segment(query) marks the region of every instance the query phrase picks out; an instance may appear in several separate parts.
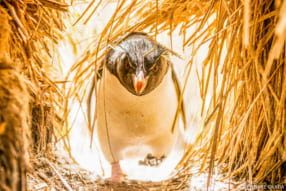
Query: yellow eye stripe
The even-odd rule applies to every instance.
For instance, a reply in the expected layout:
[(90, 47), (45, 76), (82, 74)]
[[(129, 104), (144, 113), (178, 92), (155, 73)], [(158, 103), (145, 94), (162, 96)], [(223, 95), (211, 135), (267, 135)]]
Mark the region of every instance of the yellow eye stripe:
[(126, 55), (128, 62), (128, 63), (131, 68), (135, 69), (135, 66), (132, 65), (128, 56), (129, 55)]
[(151, 70), (155, 69), (154, 68), (157, 64), (158, 60), (163, 58), (165, 61), (170, 61), (170, 59), (168, 55), (163, 53), (163, 54), (160, 55), (155, 61), (153, 65), (150, 69)]

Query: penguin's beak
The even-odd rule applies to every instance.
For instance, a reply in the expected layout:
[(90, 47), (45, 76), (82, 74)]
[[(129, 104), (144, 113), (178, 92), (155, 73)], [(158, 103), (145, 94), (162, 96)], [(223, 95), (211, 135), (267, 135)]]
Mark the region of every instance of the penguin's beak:
[(137, 95), (140, 95), (142, 92), (145, 86), (146, 82), (143, 71), (138, 71), (140, 72), (136, 74), (133, 78), (133, 84)]

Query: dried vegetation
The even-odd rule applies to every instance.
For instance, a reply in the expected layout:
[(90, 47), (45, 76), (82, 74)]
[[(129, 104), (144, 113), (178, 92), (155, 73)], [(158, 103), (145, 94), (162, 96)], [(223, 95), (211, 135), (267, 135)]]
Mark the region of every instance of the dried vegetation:
[[(31, 169), (29, 163), (29, 159), (32, 155), (32, 151), (45, 153), (48, 142), (46, 136), (53, 136), (47, 132), (56, 127), (57, 121), (53, 118), (60, 109), (60, 93), (55, 81), (51, 76), (58, 66), (54, 66), (52, 61), (53, 49), (54, 45), (60, 38), (59, 31), (64, 29), (64, 25), (62, 19), (62, 11), (68, 11), (68, 6), (60, 2), (56, 1), (42, 0), (38, 1), (30, 0), (19, 1), (11, 0), (4, 0), (0, 2), (0, 67), (0, 190), (25, 190), (26, 186), (26, 175), (27, 169)], [(50, 113), (46, 116), (42, 115), (43, 112)], [(31, 137), (35, 145), (31, 146)], [(53, 125), (49, 125), (52, 119)]]
[[(201, 115), (204, 120), (203, 129), (195, 143), (190, 146), (177, 167), (178, 173), (168, 181), (172, 182), (167, 189), (185, 189), (185, 185), (196, 173), (208, 173), (207, 186), (211, 186), (215, 168), (222, 176), (222, 180), (238, 183), (237, 189), (242, 189), (246, 182), (253, 184), (286, 184), (286, 84), (285, 50), (286, 28), (286, 1), (278, 0), (263, 1), (215, 0), (192, 0), (184, 1), (172, 0), (140, 1), (136, 0), (130, 1), (122, 0), (117, 2), (116, 10), (100, 35), (95, 38), (79, 61), (74, 64), (67, 79), (72, 76), (72, 86), (60, 90), (57, 84), (63, 82), (55, 81), (52, 77), (58, 66), (53, 64), (53, 48), (61, 37), (60, 30), (64, 29), (62, 14), (69, 8), (64, 1), (40, 0), (25, 0), (21, 1), (3, 0), (0, 5), (0, 111), (0, 190), (16, 190), (25, 185), (25, 170), (28, 166), (29, 137), (33, 135), (34, 146), (32, 150), (46, 153), (51, 132), (56, 131), (57, 137), (64, 136), (67, 131), (62, 130), (62, 118), (66, 119), (66, 130), (70, 128), (67, 120), (69, 111), (68, 105), (71, 99), (82, 101), (86, 95), (85, 85), (96, 73), (99, 65), (109, 45), (113, 46), (116, 40), (123, 38), (131, 31), (147, 31), (155, 38), (159, 34), (168, 30), (172, 47), (172, 38), (174, 30), (179, 28), (183, 39), (183, 48), (192, 47), (191, 59), (187, 61), (187, 79), (191, 77), (190, 72), (193, 68), (193, 57), (202, 45), (209, 43), (206, 59), (201, 62), (202, 73), (198, 75), (202, 103)], [(59, 178), (62, 171), (53, 169), (53, 165), (45, 159), (33, 163), (38, 169), (30, 174), (30, 180), (35, 183), (43, 164), (49, 166), (45, 173), (52, 169), (62, 186), (56, 189), (71, 189), (65, 179), (69, 181), (72, 177)], [(87, 23), (103, 1), (92, 1), (76, 22)], [(138, 189), (156, 189), (153, 184), (140, 183)], [(47, 188), (56, 188), (50, 178), (43, 178)], [(206, 95), (212, 91), (211, 105), (206, 104)], [(111, 189), (107, 185), (98, 183), (100, 189)], [(193, 25), (197, 30), (193, 33), (188, 32)], [(62, 104), (65, 100), (65, 111), (62, 115)], [(64, 141), (68, 149), (68, 135)], [(68, 92), (63, 97), (62, 92)], [(182, 85), (186, 86), (187, 80)]]

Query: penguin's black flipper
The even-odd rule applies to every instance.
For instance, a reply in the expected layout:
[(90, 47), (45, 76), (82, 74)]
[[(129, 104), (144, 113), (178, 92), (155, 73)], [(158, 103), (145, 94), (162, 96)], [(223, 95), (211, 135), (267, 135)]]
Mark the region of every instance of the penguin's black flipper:
[[(100, 80), (102, 76), (103, 68), (103, 66), (102, 61), (100, 65), (97, 69), (96, 72), (96, 79), (93, 75), (92, 83), (88, 94), (87, 101), (87, 110), (88, 124), (89, 130), (91, 134), (91, 136), (93, 139), (94, 125), (95, 127), (96, 117), (96, 110), (94, 114), (94, 118), (92, 121), (91, 116), (91, 107), (92, 97), (95, 92), (95, 94), (96, 96), (97, 84)], [(91, 140), (92, 143), (92, 139)]]
[(91, 133), (93, 128), (91, 127), (93, 126), (92, 124), (93, 122), (91, 120), (91, 106), (92, 96), (95, 90), (95, 79), (93, 76), (93, 78), (90, 90), (89, 91), (87, 101), (87, 108), (88, 126)]

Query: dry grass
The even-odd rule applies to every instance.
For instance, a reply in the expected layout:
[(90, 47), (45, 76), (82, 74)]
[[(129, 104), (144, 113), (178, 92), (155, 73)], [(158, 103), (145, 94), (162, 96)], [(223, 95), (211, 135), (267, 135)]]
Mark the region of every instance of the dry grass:
[[(62, 21), (62, 11), (68, 11), (68, 6), (61, 1), (45, 0), (25, 0), (21, 1), (7, 0), (3, 0), (0, 4), (0, 106), (0, 190), (24, 190), (26, 187), (26, 172), (29, 167), (29, 157), (31, 154), (31, 137), (34, 142), (33, 148), (39, 153), (44, 153), (48, 144), (47, 137), (53, 134), (48, 135), (53, 128), (62, 128), (57, 123), (55, 117), (61, 108), (61, 95), (56, 83), (51, 75), (55, 73), (57, 67), (53, 66), (53, 53), (54, 44), (61, 38), (59, 31), (64, 29), (64, 25)], [(48, 116), (40, 115), (45, 112)], [(52, 119), (53, 125), (49, 126)]]
[[(186, 73), (188, 80), (193, 66), (193, 57), (202, 45), (209, 42), (209, 50), (206, 59), (201, 62), (202, 73), (198, 75), (202, 103), (201, 115), (204, 120), (204, 128), (194, 144), (189, 147), (177, 168), (178, 173), (170, 182), (174, 188), (188, 182), (194, 173), (208, 173), (207, 187), (211, 187), (214, 169), (218, 169), (225, 179), (238, 181), (242, 186), (246, 182), (253, 184), (267, 183), (276, 184), (286, 183), (286, 138), (285, 123), (286, 115), (286, 69), (285, 64), (286, 2), (278, 0), (262, 1), (197, 0), (179, 1), (175, 0), (137, 1), (117, 0), (117, 7), (111, 18), (101, 33), (92, 42), (79, 61), (74, 64), (68, 75), (73, 80), (70, 88), (64, 85), (61, 91), (57, 84), (66, 82), (54, 80), (58, 65), (53, 65), (56, 52), (55, 45), (61, 37), (60, 31), (65, 29), (62, 12), (69, 11), (64, 1), (42, 0), (25, 0), (21, 1), (3, 0), (0, 5), (0, 102), (1, 106), (0, 119), (0, 174), (7, 173), (0, 177), (0, 189), (16, 190), (18, 186), (24, 186), (24, 170), (27, 166), (27, 154), (30, 134), (28, 126), (32, 126), (34, 144), (40, 144), (33, 149), (38, 152), (46, 151), (51, 132), (56, 131), (57, 137), (65, 137), (65, 147), (69, 150), (69, 134), (70, 126), (68, 121), (69, 103), (74, 99), (81, 103), (86, 97), (87, 81), (91, 81), (105, 55), (109, 45), (114, 45), (116, 41), (124, 38), (131, 31), (146, 31), (155, 39), (158, 34), (168, 31), (172, 48), (173, 33), (178, 27), (183, 38), (183, 48), (192, 47), (191, 59), (186, 61), (188, 65)], [(75, 23), (87, 23), (100, 6), (108, 1), (93, 1)], [(44, 162), (57, 176), (57, 181), (64, 182), (52, 163)], [(155, 185), (141, 183), (138, 189), (147, 187), (157, 189)], [(210, 106), (206, 102), (208, 93), (212, 95)], [(61, 118), (65, 119), (67, 129), (62, 129), (63, 124)], [(190, 34), (190, 28), (196, 25), (196, 31)], [(63, 184), (63, 188), (70, 189), (68, 184)], [(13, 176), (19, 177), (17, 181), (11, 180)], [(97, 186), (109, 186), (104, 183)], [(62, 92), (68, 92), (64, 96)]]
[[(62, 82), (55, 81), (60, 66), (55, 65), (55, 62), (57, 55), (55, 43), (57, 43), (61, 37), (60, 31), (65, 28), (62, 11), (68, 12), (68, 5), (61, 2), (44, 0), (38, 1), (27, 1), (21, 2), (4, 0), (1, 4), (1, 15), (5, 15), (4, 21), (8, 21), (4, 27), (8, 27), (10, 31), (9, 31), (7, 36), (1, 36), (2, 44), (6, 43), (6, 45), (2, 45), (1, 58), (5, 58), (9, 61), (9, 65), (20, 72), (23, 76), (31, 98), (30, 106), (30, 110), (41, 110), (42, 113), (46, 112), (51, 114), (53, 125), (59, 127), (55, 129), (60, 129), (62, 124), (58, 124), (59, 121), (56, 117), (58, 111), (62, 109), (61, 103), (63, 99), (63, 95), (57, 85)], [(49, 119), (45, 120), (45, 117), (37, 112), (33, 121), (37, 121), (37, 125), (33, 125), (34, 131), (33, 132), (43, 136), (47, 135), (44, 132), (50, 122)], [(40, 143), (39, 148), (45, 147), (44, 143)], [(46, 139), (44, 136), (42, 140)]]

